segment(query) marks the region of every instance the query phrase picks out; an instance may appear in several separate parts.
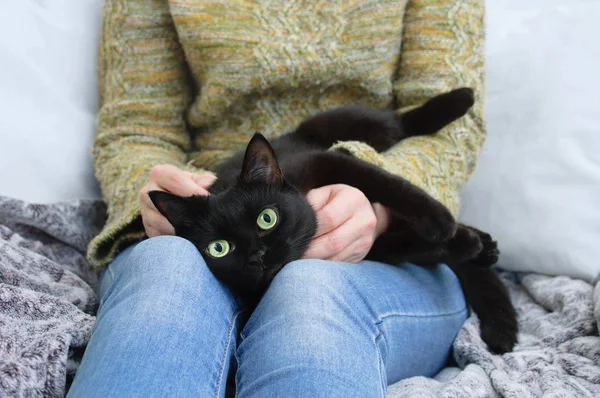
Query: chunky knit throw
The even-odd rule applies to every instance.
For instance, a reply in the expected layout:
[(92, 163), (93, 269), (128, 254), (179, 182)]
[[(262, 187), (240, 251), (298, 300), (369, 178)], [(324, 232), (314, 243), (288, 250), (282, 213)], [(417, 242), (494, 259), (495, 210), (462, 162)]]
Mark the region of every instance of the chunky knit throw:
[[(32, 204), (0, 196), (0, 397), (62, 397), (79, 364), (83, 350), (90, 338), (98, 302), (94, 287), (97, 283), (96, 273), (82, 257), (90, 237), (97, 233), (104, 219), (104, 206), (100, 202), (84, 200), (52, 204)], [(476, 315), (472, 313), (458, 334), (453, 347), (454, 356), (460, 368), (447, 368), (433, 378), (418, 376), (402, 380), (388, 387), (387, 398), (445, 398), (600, 397), (600, 338), (597, 331), (600, 321), (600, 281), (594, 285), (562, 276), (553, 277), (544, 275), (502, 273), (503, 277), (519, 316), (519, 343), (514, 352), (500, 356), (491, 354), (481, 338)]]
[(456, 215), (459, 206), (457, 193), (472, 171), (485, 136), (483, 117), (483, 0), (259, 0), (255, 1), (159, 0), (108, 0), (105, 4), (99, 62), (100, 107), (98, 118), (98, 130), (93, 149), (96, 173), (108, 208), (108, 219), (103, 231), (89, 244), (88, 259), (96, 267), (105, 266), (123, 246), (145, 237), (140, 215), (139, 192), (154, 165), (168, 163), (192, 171), (211, 170), (234, 151), (244, 147), (253, 133), (259, 130), (269, 138), (290, 131), (303, 119), (319, 111), (345, 104), (360, 103), (374, 107), (407, 110), (442, 92), (462, 86), (472, 87), (476, 92), (476, 105), (467, 115), (434, 136), (412, 138), (401, 142), (385, 153), (379, 154), (362, 142), (341, 142), (334, 145), (408, 179), (442, 202)]

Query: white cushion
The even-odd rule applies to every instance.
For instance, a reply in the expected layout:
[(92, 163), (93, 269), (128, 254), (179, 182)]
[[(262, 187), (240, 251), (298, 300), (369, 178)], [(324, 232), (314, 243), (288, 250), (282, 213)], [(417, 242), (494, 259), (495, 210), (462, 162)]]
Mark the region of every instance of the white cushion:
[(0, 1), (0, 194), (35, 202), (49, 202), (79, 198), (99, 197), (99, 193), (93, 173), (90, 149), (95, 130), (95, 117), (97, 100), (96, 83), (96, 57), (102, 4), (102, 0), (17, 0), (19, 1)]
[(600, 47), (597, 42), (600, 37), (600, 2), (581, 0), (488, 0), (487, 5), (487, 33), (486, 38), (487, 94), (486, 105), (488, 136), (475, 174), (464, 190), (461, 219), (492, 233), (499, 242), (501, 253), (499, 266), (511, 270), (567, 275), (592, 281), (600, 274)]

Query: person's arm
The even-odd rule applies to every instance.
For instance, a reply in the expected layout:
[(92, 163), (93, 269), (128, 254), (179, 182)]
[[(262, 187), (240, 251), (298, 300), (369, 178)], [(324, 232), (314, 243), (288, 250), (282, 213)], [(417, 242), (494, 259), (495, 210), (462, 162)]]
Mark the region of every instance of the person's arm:
[(152, 167), (161, 164), (171, 164), (183, 169), (192, 170), (185, 166), (187, 151), (190, 145), (190, 136), (185, 126), (184, 113), (191, 100), (191, 83), (185, 61), (169, 11), (167, 0), (142, 1), (128, 0), (113, 0), (105, 2), (103, 14), (103, 27), (99, 55), (99, 80), (100, 102), (97, 134), (93, 147), (95, 171), (108, 207), (108, 218), (105, 228), (91, 243), (88, 249), (88, 259), (93, 266), (103, 266), (110, 261), (122, 244), (145, 237), (140, 215), (141, 210), (140, 191), (148, 181)]
[[(399, 67), (393, 85), (399, 112), (404, 112), (422, 104), (434, 96), (456, 88), (467, 86), (475, 91), (476, 103), (464, 117), (454, 122), (435, 135), (415, 137), (400, 142), (385, 153), (380, 154), (366, 144), (357, 142), (340, 142), (332, 147), (343, 149), (362, 159), (378, 165), (395, 174), (402, 176), (423, 189), (447, 207), (456, 218), (459, 208), (459, 191), (474, 169), (478, 154), (485, 137), (485, 127), (483, 118), (484, 100), (484, 0), (466, 0), (459, 3), (453, 0), (410, 0), (406, 7)], [(335, 190), (330, 187), (322, 187), (326, 194), (338, 191), (338, 196), (330, 195), (331, 203), (319, 204), (320, 193), (309, 198), (316, 204), (318, 221), (327, 228), (320, 228), (322, 234), (312, 242), (305, 256), (348, 261), (358, 261), (366, 256), (375, 240), (387, 227), (390, 221), (390, 211), (374, 203), (373, 212), (357, 210), (367, 208), (364, 204), (367, 199), (349, 189)], [(333, 206), (335, 197), (343, 195), (342, 201), (349, 203), (353, 200), (357, 203), (356, 211), (343, 211)], [(351, 231), (343, 227), (351, 224), (352, 219), (356, 225)], [(343, 216), (350, 212), (353, 216), (349, 221)]]
[(402, 141), (383, 154), (378, 154), (367, 145), (354, 142), (341, 143), (334, 146), (344, 148), (356, 156), (381, 166), (393, 173), (408, 179), (444, 204), (456, 217), (459, 207), (459, 191), (472, 172), (485, 137), (485, 127), (483, 118), (484, 98), (484, 0), (466, 0), (459, 3), (453, 0), (440, 0), (433, 2), (425, 0), (409, 0), (405, 14), (402, 47), (397, 75), (393, 85), (400, 112), (408, 110), (443, 92), (465, 86), (473, 88), (475, 92), (476, 102), (467, 115), (449, 125), (436, 135), (415, 137)]

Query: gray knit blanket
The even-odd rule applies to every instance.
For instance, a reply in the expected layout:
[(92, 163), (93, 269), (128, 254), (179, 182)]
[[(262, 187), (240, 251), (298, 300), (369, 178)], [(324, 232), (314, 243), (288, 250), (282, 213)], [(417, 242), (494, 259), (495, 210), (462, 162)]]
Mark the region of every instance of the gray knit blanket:
[[(105, 217), (105, 208), (100, 201), (81, 201), (47, 205), (31, 204), (0, 196), (0, 397), (64, 397), (91, 334), (98, 302), (95, 290), (98, 275), (86, 262), (84, 253), (88, 242), (100, 229)], [(598, 332), (600, 317), (600, 283), (595, 287), (585, 282), (564, 277), (554, 277), (532, 274), (502, 273), (518, 312), (521, 332), (516, 351), (502, 356), (492, 356), (480, 338), (476, 315), (469, 318), (457, 336), (454, 346), (454, 354), (458, 367), (445, 369), (434, 378), (416, 377), (399, 382), (389, 387), (388, 397), (600, 397), (600, 339)]]

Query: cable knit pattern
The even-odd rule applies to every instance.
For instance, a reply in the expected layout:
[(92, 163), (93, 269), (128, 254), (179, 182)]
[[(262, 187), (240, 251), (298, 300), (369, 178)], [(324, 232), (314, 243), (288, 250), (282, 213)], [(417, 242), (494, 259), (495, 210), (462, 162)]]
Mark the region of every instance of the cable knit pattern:
[(191, 171), (210, 170), (236, 150), (244, 147), (253, 133), (259, 131), (270, 138), (289, 131), (303, 119), (319, 111), (344, 104), (359, 103), (380, 108), (409, 109), (444, 91), (468, 85), (476, 90), (477, 104), (466, 116), (433, 137), (417, 137), (403, 141), (382, 155), (360, 142), (341, 142), (335, 146), (408, 179), (448, 206), (455, 215), (459, 209), (458, 192), (472, 171), (485, 135), (483, 119), (483, 0), (342, 0), (302, 1), (108, 0), (105, 4), (99, 62), (100, 107), (97, 134), (93, 150), (97, 177), (108, 205), (108, 220), (102, 232), (90, 243), (88, 260), (97, 267), (107, 264), (124, 245), (144, 237), (138, 193), (147, 180), (151, 168), (156, 164), (170, 163)]

